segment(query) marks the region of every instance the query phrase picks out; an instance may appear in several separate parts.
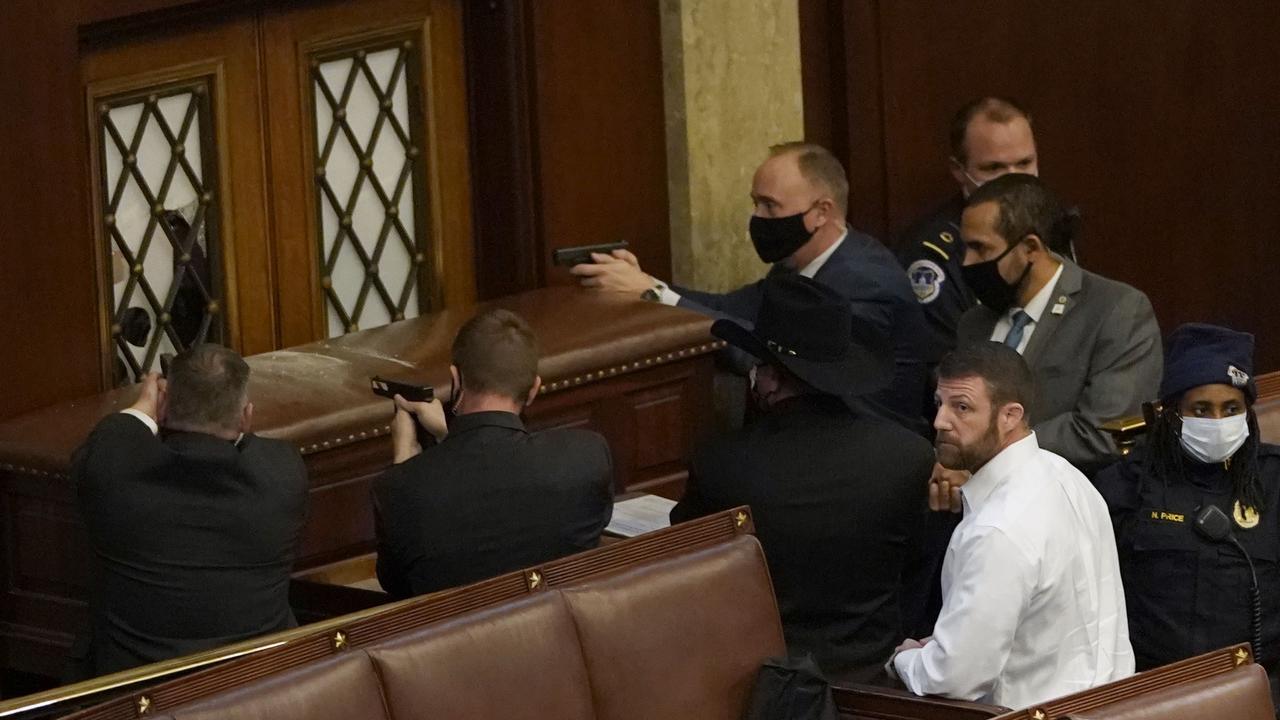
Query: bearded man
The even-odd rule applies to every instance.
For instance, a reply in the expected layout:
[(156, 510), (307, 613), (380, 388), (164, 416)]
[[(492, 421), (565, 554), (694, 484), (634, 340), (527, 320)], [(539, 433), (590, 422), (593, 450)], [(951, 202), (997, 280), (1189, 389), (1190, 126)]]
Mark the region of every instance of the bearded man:
[(949, 542), (942, 569), (943, 606), (931, 637), (900, 644), (887, 667), (913, 692), (1021, 708), (1123, 678), (1134, 670), (1116, 547), (1106, 504), (1084, 475), (1061, 457), (1040, 448), (1027, 422), (1035, 389), (1031, 373), (1019, 352), (999, 342), (981, 342), (964, 346), (943, 357), (937, 372), (936, 456), (943, 467), (973, 474), (959, 490), (965, 513)]

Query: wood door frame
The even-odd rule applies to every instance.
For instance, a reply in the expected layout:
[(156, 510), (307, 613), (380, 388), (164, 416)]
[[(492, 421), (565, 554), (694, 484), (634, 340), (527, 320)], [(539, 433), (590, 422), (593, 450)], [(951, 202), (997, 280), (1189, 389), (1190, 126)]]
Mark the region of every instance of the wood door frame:
[[(426, 187), (433, 260), (430, 264), (431, 284), (426, 290), (437, 295), (432, 310), (467, 306), (475, 302), (476, 292), (472, 230), (467, 108), (462, 45), (460, 0), (372, 0), (348, 6), (323, 5), (264, 12), (262, 26), (265, 40), (263, 52), (267, 94), (296, 113), (293, 117), (281, 112), (269, 114), (270, 156), (275, 202), (273, 210), (281, 324), (281, 346), (287, 347), (328, 337), (327, 310), (320, 288), (317, 244), (321, 242), (317, 205), (311, 182), (315, 172), (313, 99), (308, 57), (316, 51), (357, 41), (415, 32), (423, 67), (421, 105), (413, 110), (425, 118)], [(306, 268), (305, 279), (287, 268)], [(306, 207), (305, 213), (287, 212), (297, 206)]]
[[(234, 18), (175, 37), (144, 37), (133, 43), (88, 50), (81, 57), (81, 72), (90, 161), (85, 179), (90, 192), (89, 210), (95, 274), (102, 387), (111, 387), (110, 369), (115, 350), (110, 333), (111, 322), (104, 309), (114, 306), (111, 284), (107, 283), (106, 244), (101, 218), (104, 210), (98, 187), (103, 170), (101, 141), (97, 132), (97, 99), (156, 85), (210, 77), (210, 99), (216, 146), (219, 252), (227, 344), (247, 355), (273, 349), (278, 333), (271, 286), (272, 260), (266, 227), (266, 185), (262, 181), (256, 194), (247, 182), (232, 183), (232, 179), (253, 171), (266, 178), (260, 150), (261, 105), (231, 107), (228, 74), (238, 74), (240, 82), (259, 81), (260, 68), (256, 52), (237, 54), (236, 41), (257, 33), (251, 18)], [(173, 58), (160, 69), (145, 69), (156, 55)], [(228, 64), (244, 64), (229, 70)]]

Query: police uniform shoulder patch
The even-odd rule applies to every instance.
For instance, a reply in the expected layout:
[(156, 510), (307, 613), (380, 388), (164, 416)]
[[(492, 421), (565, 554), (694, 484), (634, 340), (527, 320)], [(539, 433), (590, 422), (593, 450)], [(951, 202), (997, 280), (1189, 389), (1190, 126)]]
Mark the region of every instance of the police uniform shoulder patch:
[(945, 271), (939, 265), (931, 260), (923, 259), (914, 262), (909, 265), (907, 272), (912, 288), (920, 304), (927, 304), (932, 302), (940, 295), (942, 286), (946, 279)]

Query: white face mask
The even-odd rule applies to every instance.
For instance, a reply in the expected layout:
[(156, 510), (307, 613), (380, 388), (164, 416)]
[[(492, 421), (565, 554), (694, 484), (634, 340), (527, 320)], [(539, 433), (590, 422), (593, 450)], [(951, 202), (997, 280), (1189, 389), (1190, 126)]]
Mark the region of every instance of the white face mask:
[(1202, 462), (1211, 464), (1223, 462), (1230, 457), (1243, 445), (1249, 434), (1246, 413), (1236, 415), (1220, 419), (1206, 418), (1183, 418), (1180, 441), (1183, 448), (1190, 456)]

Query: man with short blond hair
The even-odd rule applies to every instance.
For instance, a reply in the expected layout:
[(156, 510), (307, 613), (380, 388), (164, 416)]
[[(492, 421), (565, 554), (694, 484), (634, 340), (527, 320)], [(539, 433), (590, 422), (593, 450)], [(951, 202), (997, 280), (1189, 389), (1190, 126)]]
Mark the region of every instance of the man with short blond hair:
[[(378, 546), (377, 573), (383, 588), (394, 597), (407, 597), (477, 581), (594, 547), (612, 514), (613, 470), (608, 444), (598, 433), (577, 429), (556, 429), (534, 433), (526, 429), (519, 415), (534, 401), (541, 386), (536, 336), (523, 318), (502, 308), (480, 312), (460, 329), (452, 347), (450, 420), (440, 402), (408, 402), (397, 395), (392, 431), (394, 465), (374, 482), (373, 493)], [(419, 444), (414, 423), (420, 423), (439, 442), (424, 449)]]

